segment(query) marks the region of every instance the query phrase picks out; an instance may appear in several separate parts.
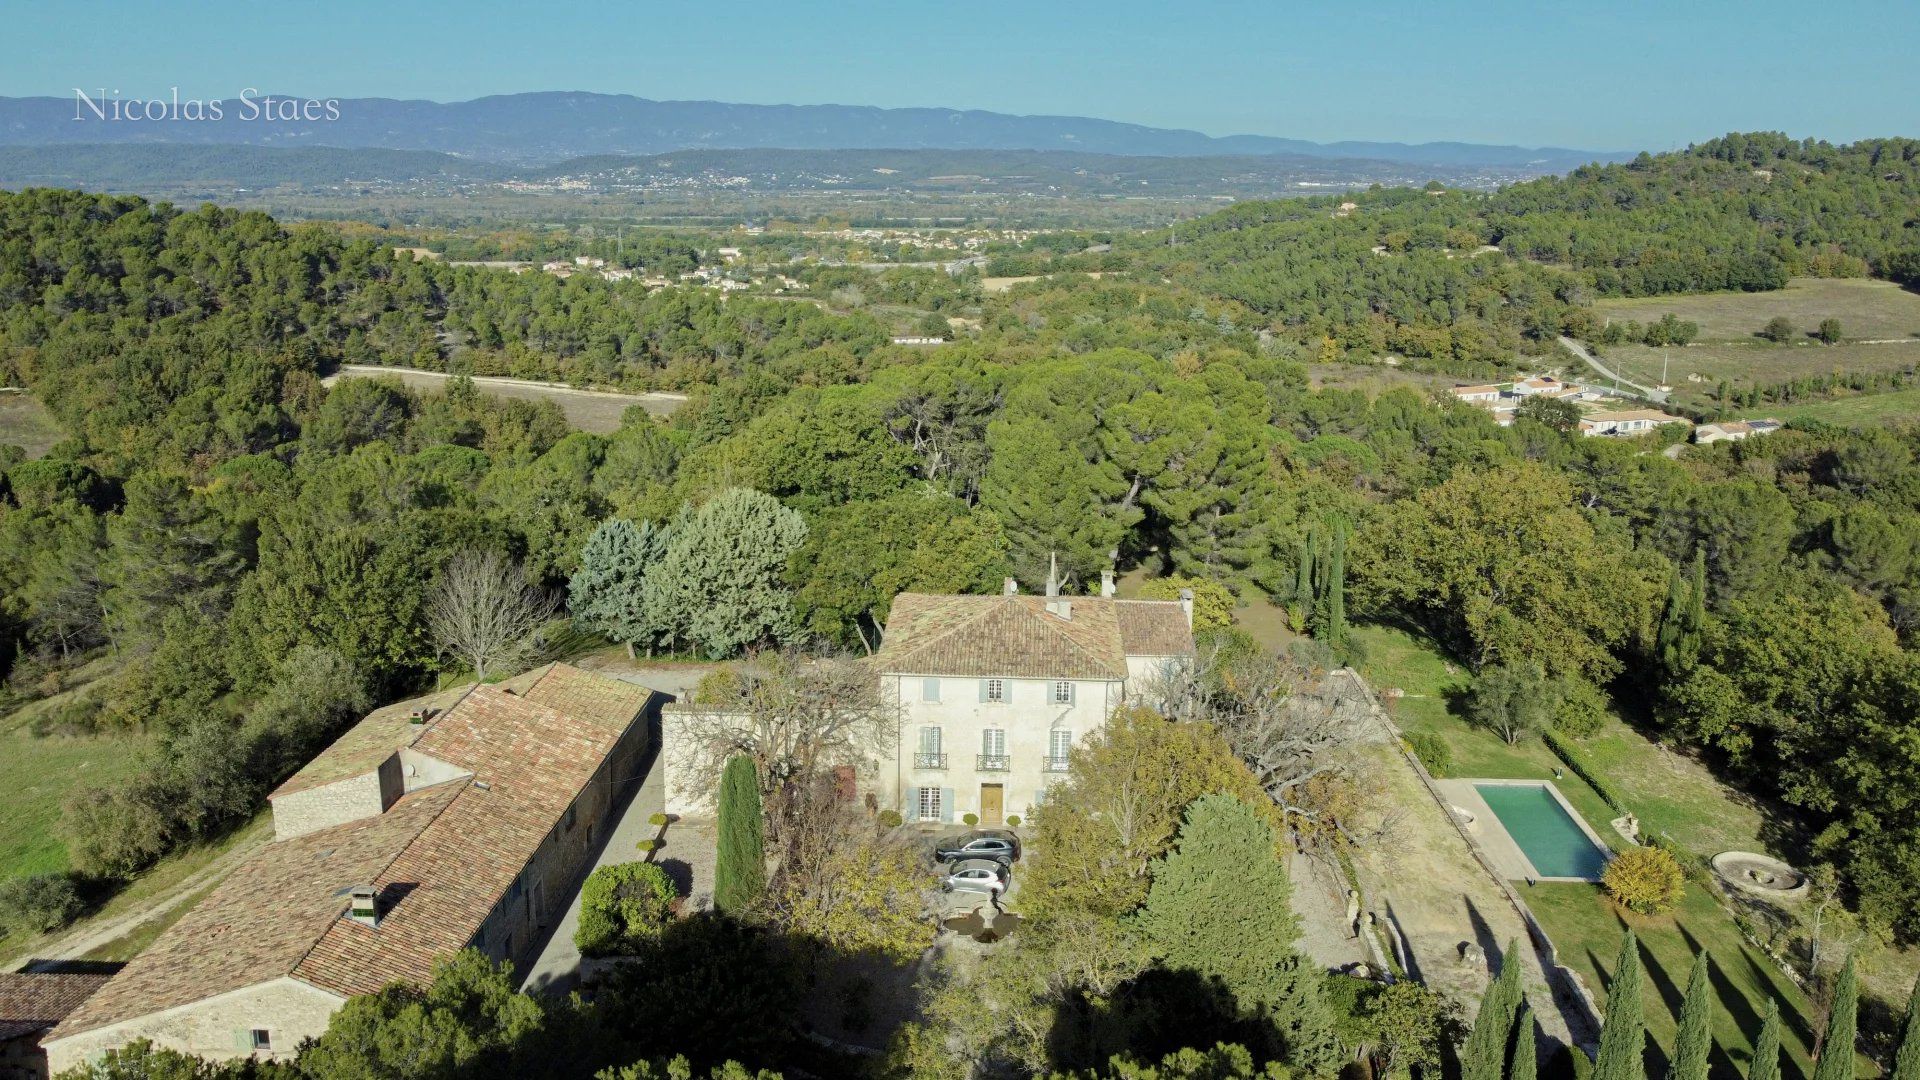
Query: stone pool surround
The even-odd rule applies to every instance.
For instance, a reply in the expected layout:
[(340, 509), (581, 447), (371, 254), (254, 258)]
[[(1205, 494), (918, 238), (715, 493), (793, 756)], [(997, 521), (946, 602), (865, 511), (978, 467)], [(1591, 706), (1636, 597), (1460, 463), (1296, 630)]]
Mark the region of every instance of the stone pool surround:
[(1540, 874), (1477, 789), (1476, 785), (1544, 788), (1593, 845), (1609, 860), (1613, 851), (1551, 781), (1496, 778), (1452, 778), (1435, 780), (1435, 784), (1453, 806), (1468, 813), (1474, 820), (1465, 826), (1473, 840), (1497, 869), (1510, 880), (1594, 883), (1599, 877), (1547, 876)]

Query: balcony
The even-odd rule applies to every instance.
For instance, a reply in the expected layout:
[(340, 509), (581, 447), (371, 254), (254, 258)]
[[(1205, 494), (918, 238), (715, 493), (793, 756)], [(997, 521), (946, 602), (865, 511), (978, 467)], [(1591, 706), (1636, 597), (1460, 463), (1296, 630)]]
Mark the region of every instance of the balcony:
[(1044, 771), (1048, 773), (1063, 773), (1069, 770), (1070, 759), (1066, 756), (1050, 756), (1044, 759)]
[(922, 752), (915, 755), (915, 768), (921, 770), (942, 770), (947, 768), (947, 755), (943, 753), (928, 753)]
[(1010, 768), (1010, 758), (1004, 754), (995, 755), (983, 754), (976, 758), (976, 770), (982, 772), (1007, 772)]

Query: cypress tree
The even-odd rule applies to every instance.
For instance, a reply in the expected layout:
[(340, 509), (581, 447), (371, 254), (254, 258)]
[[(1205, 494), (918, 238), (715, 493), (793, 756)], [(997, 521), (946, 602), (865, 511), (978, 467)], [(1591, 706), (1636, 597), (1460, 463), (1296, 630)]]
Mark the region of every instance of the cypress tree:
[(1307, 628), (1307, 622), (1313, 603), (1313, 568), (1312, 531), (1302, 535), (1297, 548), (1296, 578), (1294, 587), (1293, 608), (1294, 630), (1304, 632)]
[(1642, 993), (1643, 974), (1635, 935), (1629, 930), (1624, 937), (1608, 999), (1593, 1076), (1595, 1080), (1645, 1080), (1644, 1043), (1645, 1038)]
[(1327, 571), (1328, 583), (1327, 623), (1324, 640), (1337, 647), (1343, 642), (1346, 631), (1344, 600), (1345, 554), (1348, 536), (1347, 528), (1343, 521), (1335, 521)]
[(1920, 981), (1916, 981), (1910, 996), (1901, 1030), (1901, 1039), (1894, 1063), (1890, 1080), (1920, 1080)]
[(1516, 1015), (1524, 1005), (1524, 991), (1520, 981), (1522, 965), (1516, 952), (1517, 942), (1510, 942), (1504, 955), (1505, 961), (1499, 974), (1483, 994), (1473, 1028), (1461, 1052), (1462, 1080), (1500, 1080), (1504, 1073)]
[(1854, 960), (1850, 955), (1836, 984), (1821, 1052), (1814, 1071), (1813, 1080), (1855, 1080), (1854, 1050), (1857, 1033), (1857, 1008), (1858, 984)]
[(714, 906), (723, 913), (737, 915), (750, 910), (760, 897), (765, 887), (765, 865), (762, 808), (756, 768), (752, 760), (744, 755), (738, 755), (728, 760), (722, 774), (718, 804), (718, 834), (714, 895)]
[[(1522, 1003), (1514, 1028), (1511, 1064), (1506, 1073), (1506, 1080), (1536, 1080), (1538, 1069), (1536, 1042), (1534, 1036), (1534, 1018), (1530, 1007)], [(1576, 1048), (1573, 1053), (1581, 1053)]]
[(1669, 1080), (1706, 1080), (1712, 1043), (1710, 1024), (1711, 1008), (1709, 977), (1709, 955), (1703, 952), (1696, 956), (1691, 969), (1679, 1018), (1673, 1056), (1668, 1075)]
[(1780, 1015), (1777, 1001), (1770, 1000), (1759, 1034), (1755, 1042), (1748, 1080), (1780, 1080), (1779, 1050), (1780, 1038)]

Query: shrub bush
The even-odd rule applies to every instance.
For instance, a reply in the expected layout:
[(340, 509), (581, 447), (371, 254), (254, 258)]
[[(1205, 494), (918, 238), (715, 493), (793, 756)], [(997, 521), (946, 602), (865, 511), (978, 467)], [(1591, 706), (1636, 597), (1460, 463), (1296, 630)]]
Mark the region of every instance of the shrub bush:
[(1437, 778), (1443, 778), (1450, 775), (1454, 764), (1450, 746), (1442, 736), (1437, 733), (1424, 731), (1414, 731), (1406, 734), (1405, 739), (1410, 750), (1431, 775)]
[(1023, 820), (1017, 815), (1010, 815), (1006, 817), (1006, 825), (1010, 828), (1018, 828)]
[(668, 825), (670, 820), (666, 814), (657, 812), (649, 816), (648, 823), (656, 828), (663, 828)]
[(1603, 874), (1602, 885), (1615, 900), (1641, 914), (1661, 914), (1671, 911), (1684, 895), (1684, 873), (1677, 859), (1668, 851), (1655, 847), (1639, 847), (1620, 854), (1609, 863)]
[(584, 956), (634, 955), (660, 934), (669, 921), (677, 893), (672, 882), (661, 867), (651, 863), (636, 862), (611, 865), (595, 870), (583, 885), (581, 915), (574, 942)]
[(1607, 805), (1623, 815), (1631, 813), (1624, 800), (1584, 759), (1562, 735), (1552, 729), (1542, 732), (1543, 741), (1567, 767), (1572, 772), (1586, 782)]
[(65, 926), (78, 916), (84, 906), (70, 876), (60, 873), (49, 873), (0, 880), (0, 935), (22, 935), (44, 933)]
[(979, 818), (977, 814), (969, 812), (962, 816), (963, 823), (969, 827), (977, 826), (979, 822)]
[(879, 825), (886, 828), (899, 828), (903, 823), (902, 815), (897, 811), (889, 809), (879, 811), (876, 819)]

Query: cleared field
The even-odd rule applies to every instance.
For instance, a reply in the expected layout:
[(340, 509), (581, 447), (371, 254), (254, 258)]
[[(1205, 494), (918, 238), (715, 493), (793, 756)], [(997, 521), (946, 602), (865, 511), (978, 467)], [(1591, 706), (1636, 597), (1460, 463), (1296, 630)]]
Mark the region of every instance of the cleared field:
[(36, 399), (24, 393), (0, 393), (0, 445), (16, 445), (22, 447), (30, 459), (42, 456), (65, 435), (45, 407)]
[(0, 815), (0, 877), (67, 870), (68, 852), (56, 829), (68, 794), (80, 787), (112, 783), (130, 776), (136, 767), (143, 738), (135, 736), (34, 737), (21, 727), (0, 735), (0, 790), (7, 793)]
[(1768, 413), (1783, 419), (1809, 419), (1838, 424), (1870, 426), (1898, 422), (1920, 422), (1920, 389), (1908, 389), (1888, 393), (1856, 396), (1802, 405), (1779, 406)]
[(1699, 341), (1749, 341), (1766, 322), (1779, 315), (1790, 319), (1803, 334), (1812, 331), (1824, 318), (1839, 318), (1845, 336), (1851, 340), (1920, 338), (1920, 296), (1888, 282), (1862, 279), (1832, 279), (1794, 278), (1785, 289), (1755, 293), (1720, 293), (1656, 298), (1600, 300), (1594, 307), (1610, 321), (1656, 322), (1667, 313), (1700, 326)]
[[(1853, 343), (1830, 346), (1815, 344), (1772, 345), (1756, 339), (1752, 342), (1723, 342), (1664, 348), (1635, 345), (1605, 347), (1602, 360), (1629, 379), (1651, 385), (1661, 382), (1664, 361), (1667, 381), (1681, 401), (1706, 403), (1723, 379), (1734, 389), (1779, 383), (1802, 377), (1857, 372), (1896, 371), (1920, 365), (1920, 339), (1882, 344)], [(1689, 376), (1697, 376), (1700, 381), (1689, 381)]]
[[(581, 430), (599, 434), (608, 434), (618, 429), (627, 408), (638, 405), (657, 416), (669, 415), (686, 402), (685, 395), (666, 393), (625, 394), (607, 391), (583, 390), (557, 384), (495, 376), (474, 376), (473, 383), (484, 393), (504, 399), (551, 400), (558, 404), (570, 424)], [(343, 377), (395, 377), (410, 388), (437, 389), (451, 376), (441, 373), (402, 368), (350, 365), (324, 380), (329, 384)]]

